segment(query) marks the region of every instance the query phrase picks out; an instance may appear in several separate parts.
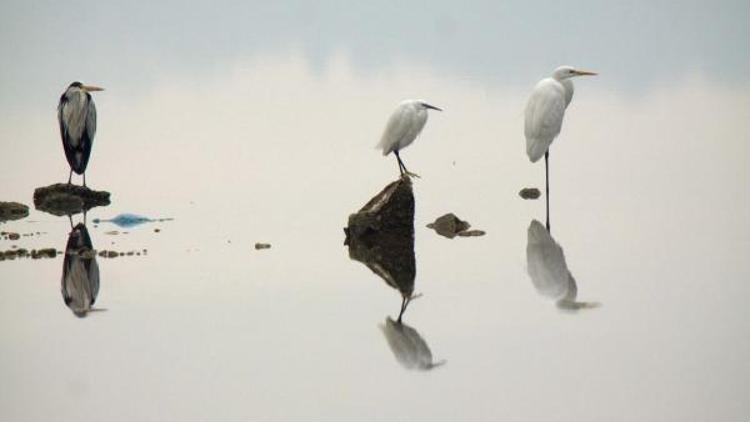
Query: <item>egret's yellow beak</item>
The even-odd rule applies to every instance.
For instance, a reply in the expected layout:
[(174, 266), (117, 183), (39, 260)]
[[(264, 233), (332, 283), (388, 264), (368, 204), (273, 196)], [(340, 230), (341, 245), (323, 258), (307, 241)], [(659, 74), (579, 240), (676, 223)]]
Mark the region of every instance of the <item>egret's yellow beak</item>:
[(89, 86), (85, 85), (81, 87), (86, 91), (91, 92), (98, 91), (102, 91), (105, 89), (100, 87), (94, 86)]
[(598, 75), (598, 73), (590, 71), (580, 70), (575, 70), (575, 74), (578, 75), (582, 76), (589, 75), (593, 76), (594, 75)]

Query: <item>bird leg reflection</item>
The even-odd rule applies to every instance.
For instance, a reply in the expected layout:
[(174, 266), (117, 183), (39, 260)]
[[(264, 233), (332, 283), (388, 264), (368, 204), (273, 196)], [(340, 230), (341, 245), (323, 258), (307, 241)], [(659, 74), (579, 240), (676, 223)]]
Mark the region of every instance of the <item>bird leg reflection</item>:
[(546, 200), (546, 227), (548, 232), (550, 232), (549, 204), (549, 173), (548, 164), (549, 150), (545, 154), (545, 166), (546, 188), (546, 192), (545, 196)]
[(393, 151), (397, 159), (399, 167), (400, 175), (401, 173), (402, 177), (405, 173), (407, 176), (421, 178), (418, 174), (408, 171), (400, 157), (398, 150)]
[(418, 298), (422, 296), (421, 292), (419, 294), (407, 296), (405, 295), (402, 296), (402, 303), (399, 315), (397, 321), (400, 324), (402, 321), (402, 317), (406, 309), (411, 301)]

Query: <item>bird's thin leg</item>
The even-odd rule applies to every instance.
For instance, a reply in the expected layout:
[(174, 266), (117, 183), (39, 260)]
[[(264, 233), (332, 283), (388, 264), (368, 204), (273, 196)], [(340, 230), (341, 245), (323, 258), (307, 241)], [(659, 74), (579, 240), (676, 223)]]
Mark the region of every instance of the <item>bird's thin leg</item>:
[(549, 154), (548, 150), (545, 154), (545, 167), (546, 189), (546, 227), (549, 233), (550, 229), (549, 196), (549, 167), (548, 162)]
[(407, 176), (411, 176), (419, 178), (420, 176), (416, 174), (409, 171), (408, 170), (403, 162), (400, 158), (398, 151), (394, 151), (395, 154), (399, 163), (400, 169), (402, 169), (401, 175), (406, 174)]
[(72, 232), (74, 225), (73, 227), (72, 217), (69, 213), (68, 216), (71, 229)]
[(72, 168), (69, 173), (68, 185), (69, 184), (73, 183), (72, 182)]
[(85, 173), (83, 173), (83, 186), (86, 187), (86, 182)]
[(402, 303), (399, 315), (397, 321), (400, 325), (402, 321), (402, 316), (406, 309), (407, 304), (408, 304), (406, 295), (405, 297), (404, 295), (402, 298)]
[(399, 155), (398, 151), (394, 151), (395, 156), (396, 156), (399, 169), (401, 175), (403, 176), (404, 172), (403, 164), (399, 156)]

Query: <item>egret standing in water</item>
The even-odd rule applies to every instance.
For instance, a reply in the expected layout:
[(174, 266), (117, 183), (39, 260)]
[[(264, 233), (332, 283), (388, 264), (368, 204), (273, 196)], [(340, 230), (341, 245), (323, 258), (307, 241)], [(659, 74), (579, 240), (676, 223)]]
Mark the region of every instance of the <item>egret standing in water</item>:
[(419, 176), (408, 171), (399, 155), (399, 151), (412, 143), (421, 132), (428, 118), (428, 109), (442, 111), (442, 109), (431, 105), (421, 100), (406, 100), (401, 102), (390, 117), (380, 142), (376, 147), (382, 150), (384, 156), (393, 152), (397, 159), (400, 173), (401, 175), (414, 176)]
[(85, 172), (89, 159), (96, 130), (96, 108), (90, 92), (102, 91), (103, 88), (84, 85), (80, 82), (73, 82), (62, 95), (58, 107), (58, 118), (63, 145), (66, 157), (71, 169), (69, 175), (68, 185), (71, 181), (73, 172), (83, 176), (83, 186), (86, 186), (85, 177)]
[(597, 73), (575, 69), (569, 66), (561, 66), (554, 71), (551, 77), (546, 78), (537, 83), (532, 92), (525, 110), (525, 131), (527, 154), (531, 162), (537, 162), (543, 155), (545, 158), (547, 229), (550, 230), (549, 215), (549, 148), (553, 140), (560, 132), (565, 111), (571, 101), (574, 91), (574, 86), (571, 80), (574, 76), (595, 75)]

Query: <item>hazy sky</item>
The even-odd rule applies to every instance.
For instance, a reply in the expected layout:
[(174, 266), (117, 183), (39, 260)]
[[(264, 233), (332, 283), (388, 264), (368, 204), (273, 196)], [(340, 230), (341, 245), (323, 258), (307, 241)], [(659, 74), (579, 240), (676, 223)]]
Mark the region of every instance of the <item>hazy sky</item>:
[(182, 2), (32, 1), (3, 1), (0, 10), (0, 53), (5, 59), (0, 71), (0, 111), (45, 99), (54, 91), (57, 95), (72, 80), (79, 79), (126, 91), (145, 89), (172, 75), (202, 76), (207, 72), (222, 73), (232, 62), (268, 54), (301, 54), (315, 69), (324, 70), (333, 55), (346, 54), (359, 72), (375, 74), (396, 62), (430, 66), (455, 78), (475, 80), (483, 84), (528, 86), (559, 64), (572, 64), (601, 71), (603, 83), (619, 90), (640, 93), (644, 87), (697, 74), (724, 82), (741, 81), (750, 70), (750, 55), (745, 43), (750, 37), (750, 4), (746, 1), (697, 2), (651, 1), (606, 2), (594, 1), (499, 1), (359, 2), (322, 0), (273, 2), (239, 1)]

